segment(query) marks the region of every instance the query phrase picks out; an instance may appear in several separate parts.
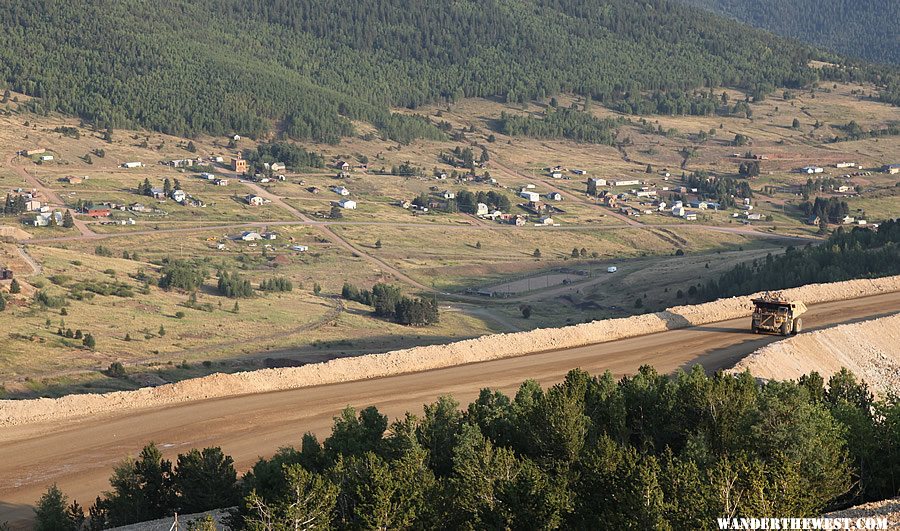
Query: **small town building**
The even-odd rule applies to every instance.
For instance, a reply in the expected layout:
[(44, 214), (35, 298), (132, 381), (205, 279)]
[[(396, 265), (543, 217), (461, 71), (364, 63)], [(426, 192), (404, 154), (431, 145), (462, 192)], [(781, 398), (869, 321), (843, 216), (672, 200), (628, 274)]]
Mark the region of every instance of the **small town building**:
[(246, 241), (256, 241), (260, 240), (264, 237), (257, 232), (251, 231), (244, 231), (240, 237), (241, 240)]
[(84, 178), (83, 177), (73, 176), (68, 176), (63, 179), (63, 181), (69, 184), (75, 185), (82, 184), (84, 180)]
[(264, 199), (256, 195), (250, 194), (245, 197), (245, 201), (251, 206), (260, 206), (264, 204)]
[(357, 204), (354, 200), (346, 199), (345, 199), (338, 202), (339, 206), (344, 209), (348, 209), (352, 210), (357, 208)]
[(547, 199), (557, 201), (562, 200), (562, 195), (558, 192), (551, 192), (547, 194), (546, 195)]
[(89, 216), (93, 218), (103, 218), (111, 216), (111, 210), (107, 208), (89, 208), (85, 213)]
[(123, 168), (128, 169), (142, 168), (145, 165), (141, 162), (127, 162), (123, 164), (122, 165)]
[(536, 192), (526, 191), (528, 190), (524, 190), (519, 193), (520, 197), (521, 197), (533, 202), (536, 202), (540, 200), (540, 194)]
[(476, 215), (481, 216), (487, 215), (489, 211), (488, 207), (486, 204), (482, 203), (477, 203), (476, 208)]
[(235, 157), (232, 158), (231, 163), (231, 170), (237, 173), (241, 174), (245, 174), (248, 170), (248, 164), (247, 160), (243, 158), (241, 153), (237, 153)]
[(449, 190), (447, 190), (442, 193), (442, 197), (447, 200), (451, 199), (455, 199), (456, 195), (455, 193)]
[(54, 159), (53, 155), (45, 154), (47, 155), (41, 155), (39, 160), (43, 162), (46, 162), (54, 160)]
[(334, 186), (330, 189), (335, 193), (342, 196), (348, 196), (350, 195), (350, 191), (345, 187), (341, 186)]
[(336, 162), (334, 166), (335, 168), (345, 172), (350, 170), (351, 166), (348, 162), (343, 160), (340, 160)]
[(900, 164), (889, 164), (884, 166), (883, 166), (882, 170), (885, 174), (886, 173), (893, 175), (896, 174), (900, 174)]
[(171, 195), (173, 200), (180, 203), (185, 201), (187, 197), (187, 194), (182, 190), (174, 190)]

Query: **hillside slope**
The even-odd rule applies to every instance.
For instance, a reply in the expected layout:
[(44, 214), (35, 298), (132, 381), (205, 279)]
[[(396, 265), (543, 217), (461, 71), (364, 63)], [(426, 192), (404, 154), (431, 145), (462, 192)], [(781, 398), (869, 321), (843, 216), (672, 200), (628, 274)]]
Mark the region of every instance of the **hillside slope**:
[(900, 3), (891, 0), (682, 0), (687, 4), (701, 7), (722, 15), (789, 37), (840, 53), (878, 62), (900, 64), (900, 35), (895, 24), (900, 18)]
[(498, 96), (521, 102), (567, 90), (608, 102), (641, 91), (682, 91), (726, 85), (751, 89), (804, 86), (818, 75), (806, 65), (814, 52), (799, 44), (771, 39), (771, 35), (669, 0), (615, 0), (609, 1), (543, 0), (435, 1), (400, 0), (344, 2), (336, 0), (180, 0), (161, 4), (144, 0), (106, 2), (45, 0), (39, 10), (28, 0), (9, 0), (0, 23), (0, 77), (11, 89), (42, 98), (34, 110), (71, 113), (104, 127), (143, 126), (174, 134), (239, 132), (252, 135), (271, 130), (275, 122), (293, 138), (333, 142), (353, 132), (350, 118), (369, 121), (398, 142), (441, 133), (421, 120), (388, 114), (388, 106), (415, 107), (425, 102), (469, 96)]

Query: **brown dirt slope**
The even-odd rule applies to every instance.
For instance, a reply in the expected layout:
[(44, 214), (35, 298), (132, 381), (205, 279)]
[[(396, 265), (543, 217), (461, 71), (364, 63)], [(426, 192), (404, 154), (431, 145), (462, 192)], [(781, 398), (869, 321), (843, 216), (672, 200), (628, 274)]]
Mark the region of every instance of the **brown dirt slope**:
[(738, 372), (749, 370), (755, 377), (777, 380), (796, 379), (813, 371), (820, 373), (826, 380), (844, 366), (869, 385), (873, 392), (882, 395), (900, 390), (900, 313), (887, 317), (839, 326), (797, 336), (765, 346), (739, 362), (731, 371)]

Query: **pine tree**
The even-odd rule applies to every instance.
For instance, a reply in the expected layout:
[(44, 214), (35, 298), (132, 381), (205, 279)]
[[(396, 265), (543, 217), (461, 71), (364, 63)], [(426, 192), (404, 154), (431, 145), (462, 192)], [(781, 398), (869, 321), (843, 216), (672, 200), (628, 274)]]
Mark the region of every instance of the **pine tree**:
[(70, 210), (67, 209), (63, 216), (63, 227), (70, 228), (74, 227), (74, 220)]

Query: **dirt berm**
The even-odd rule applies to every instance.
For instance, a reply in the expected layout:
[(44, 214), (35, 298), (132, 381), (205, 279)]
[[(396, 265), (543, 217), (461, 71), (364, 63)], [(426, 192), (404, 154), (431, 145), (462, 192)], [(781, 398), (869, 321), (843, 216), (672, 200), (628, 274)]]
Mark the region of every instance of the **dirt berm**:
[[(552, 350), (578, 347), (674, 329), (749, 316), (751, 312), (750, 296), (718, 300), (700, 305), (674, 307), (658, 313), (587, 323), (561, 328), (493, 335), (442, 345), (427, 346), (341, 359), (293, 368), (269, 369), (232, 374), (217, 374), (158, 387), (96, 395), (72, 395), (56, 399), (0, 400), (0, 426), (6, 426), (87, 416), (131, 409), (146, 408), (219, 397), (275, 391), (395, 375)], [(812, 304), (900, 291), (900, 276), (805, 286), (784, 291), (786, 296)]]
[(900, 390), (900, 313), (887, 317), (843, 325), (797, 336), (765, 346), (739, 362), (730, 372), (742, 372), (747, 369), (756, 377), (768, 380), (779, 380), (796, 379), (815, 370), (827, 381), (829, 377), (844, 367), (866, 382), (874, 393), (884, 396), (887, 392)]

